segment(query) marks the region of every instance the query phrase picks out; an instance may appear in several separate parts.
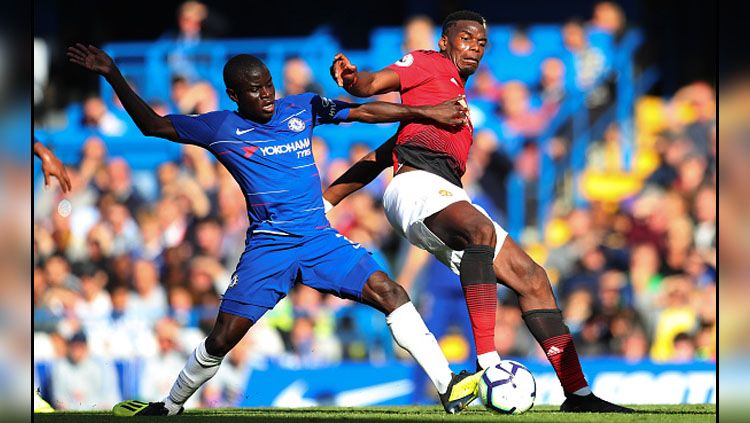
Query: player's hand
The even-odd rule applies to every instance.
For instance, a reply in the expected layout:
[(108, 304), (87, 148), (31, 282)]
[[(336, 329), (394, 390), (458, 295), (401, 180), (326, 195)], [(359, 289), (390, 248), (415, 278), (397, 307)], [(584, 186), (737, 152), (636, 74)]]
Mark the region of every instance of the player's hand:
[(427, 107), (427, 111), (428, 117), (441, 124), (452, 126), (462, 126), (468, 124), (469, 116), (469, 111), (466, 105), (465, 99), (463, 95), (457, 97), (434, 106)]
[(67, 55), (70, 61), (86, 69), (104, 76), (110, 75), (116, 68), (113, 60), (107, 53), (92, 45), (86, 46), (80, 43), (75, 44), (77, 45), (68, 47)]
[(42, 169), (45, 183), (45, 187), (49, 187), (51, 177), (54, 176), (58, 181), (63, 193), (66, 193), (71, 190), (72, 186), (69, 177), (65, 168), (61, 161), (48, 149), (37, 142), (34, 147), (35, 152), (42, 162)]
[(349, 86), (356, 83), (357, 73), (357, 67), (351, 63), (347, 57), (342, 53), (338, 53), (334, 58), (333, 62), (330, 68), (331, 75), (340, 87)]

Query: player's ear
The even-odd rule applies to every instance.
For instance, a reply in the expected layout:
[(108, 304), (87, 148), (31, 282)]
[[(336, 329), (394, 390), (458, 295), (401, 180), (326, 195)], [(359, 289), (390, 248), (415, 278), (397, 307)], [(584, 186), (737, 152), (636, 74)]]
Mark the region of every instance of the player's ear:
[(234, 90), (230, 88), (228, 88), (227, 87), (226, 92), (229, 97), (233, 102), (238, 103), (238, 99), (236, 94)]
[(447, 40), (447, 36), (444, 32), (440, 37), (438, 45), (440, 50), (440, 51), (444, 51), (446, 49), (448, 38)]

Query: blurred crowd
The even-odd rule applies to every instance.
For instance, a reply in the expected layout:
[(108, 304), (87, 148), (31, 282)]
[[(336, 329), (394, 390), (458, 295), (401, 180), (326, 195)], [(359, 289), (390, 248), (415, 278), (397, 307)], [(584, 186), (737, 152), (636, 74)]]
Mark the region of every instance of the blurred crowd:
[[(148, 149), (148, 140), (139, 137), (117, 100), (111, 111), (98, 96), (84, 100), (80, 120), (66, 124), (87, 129), (81, 141), (80, 160), (68, 169), (74, 190), (64, 197), (59, 191), (37, 189), (34, 201), (34, 362), (48, 363), (49, 397), (61, 408), (109, 408), (119, 399), (129, 370), (112, 365), (112, 360), (139, 361), (136, 390), (141, 398), (158, 398), (168, 390), (187, 356), (212, 326), (220, 300), (244, 246), (247, 217), (244, 197), (229, 173), (204, 150), (185, 144), (180, 160), (162, 163), (155, 169), (133, 169), (128, 161), (109, 152), (105, 136), (134, 136), (133, 148)], [(716, 358), (716, 129), (714, 89), (700, 81), (683, 88), (669, 99), (641, 97), (635, 112), (637, 155), (633, 171), (622, 165), (622, 136), (614, 123), (589, 147), (583, 185), (562, 188), (545, 231), (527, 230), (519, 241), (549, 273), (565, 318), (582, 356), (618, 356), (629, 360), (688, 361)], [(605, 49), (590, 43), (603, 33), (616, 45), (625, 30), (625, 17), (613, 2), (598, 3), (589, 22), (569, 21), (560, 34), (568, 53), (555, 55), (534, 46), (525, 28), (518, 28), (475, 77), (468, 93), (477, 130), (463, 186), (501, 225), (508, 207), (504, 183), (511, 171), (532, 180), (539, 172), (539, 147), (535, 141), (572, 88), (586, 92), (586, 106), (593, 111), (612, 104), (612, 90), (605, 78), (611, 62)], [(236, 405), (254, 364), (270, 358), (289, 364), (332, 363), (344, 360), (382, 362), (405, 357), (394, 345), (382, 316), (374, 310), (297, 285), (277, 307), (257, 323), (191, 405)], [(415, 252), (391, 231), (380, 202), (391, 173), (387, 171), (373, 183), (344, 201), (328, 214), (332, 223), (343, 235), (367, 248), (391, 275), (405, 285), (424, 312), (433, 283), (461, 287), (455, 275), (433, 272), (434, 258), (412, 261)], [(158, 113), (201, 113), (216, 109), (221, 89), (184, 73), (175, 73), (170, 98), (149, 100)], [(513, 293), (503, 289), (497, 312), (496, 343), (501, 356), (544, 357), (524, 326)], [(371, 148), (352, 136), (346, 154), (334, 154), (330, 141), (318, 136), (313, 139), (313, 152), (325, 188)], [(321, 90), (303, 59), (290, 58), (276, 90), (279, 96)], [(200, 41), (200, 24), (209, 12), (200, 2), (190, 1), (179, 10), (180, 41), (188, 43)], [(420, 16), (405, 24), (404, 51), (435, 46), (434, 28), (429, 20)], [(456, 323), (439, 339), (451, 361), (470, 359), (472, 336)], [(621, 196), (602, 195), (595, 185), (625, 177), (633, 188)], [(587, 205), (571, 205), (569, 189), (582, 190)], [(512, 60), (504, 73), (493, 63)], [(73, 207), (57, 207), (65, 197)], [(469, 319), (464, 308), (456, 322)], [(346, 133), (346, 124), (334, 129)]]

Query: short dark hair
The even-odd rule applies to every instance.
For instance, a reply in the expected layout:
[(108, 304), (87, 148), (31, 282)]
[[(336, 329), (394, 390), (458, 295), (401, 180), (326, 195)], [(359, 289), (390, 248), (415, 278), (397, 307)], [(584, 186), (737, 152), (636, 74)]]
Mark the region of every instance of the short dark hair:
[(231, 58), (225, 65), (223, 71), (223, 77), (226, 88), (235, 88), (249, 77), (249, 73), (258, 68), (263, 69), (267, 67), (258, 57), (248, 54), (240, 54)]
[(457, 21), (464, 20), (474, 21), (479, 23), (486, 28), (486, 21), (484, 17), (478, 13), (473, 11), (466, 10), (462, 10), (451, 13), (447, 16), (443, 22), (442, 29), (442, 34), (445, 35), (451, 27), (457, 23)]

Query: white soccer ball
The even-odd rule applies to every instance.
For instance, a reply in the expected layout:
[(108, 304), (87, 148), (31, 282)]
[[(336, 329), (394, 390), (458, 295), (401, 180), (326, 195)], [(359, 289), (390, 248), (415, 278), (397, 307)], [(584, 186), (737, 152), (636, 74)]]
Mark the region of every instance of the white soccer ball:
[(480, 399), (489, 410), (504, 414), (521, 414), (532, 408), (536, 397), (536, 385), (534, 377), (528, 369), (520, 363), (510, 360), (502, 360), (499, 364), (484, 371), (478, 385)]

